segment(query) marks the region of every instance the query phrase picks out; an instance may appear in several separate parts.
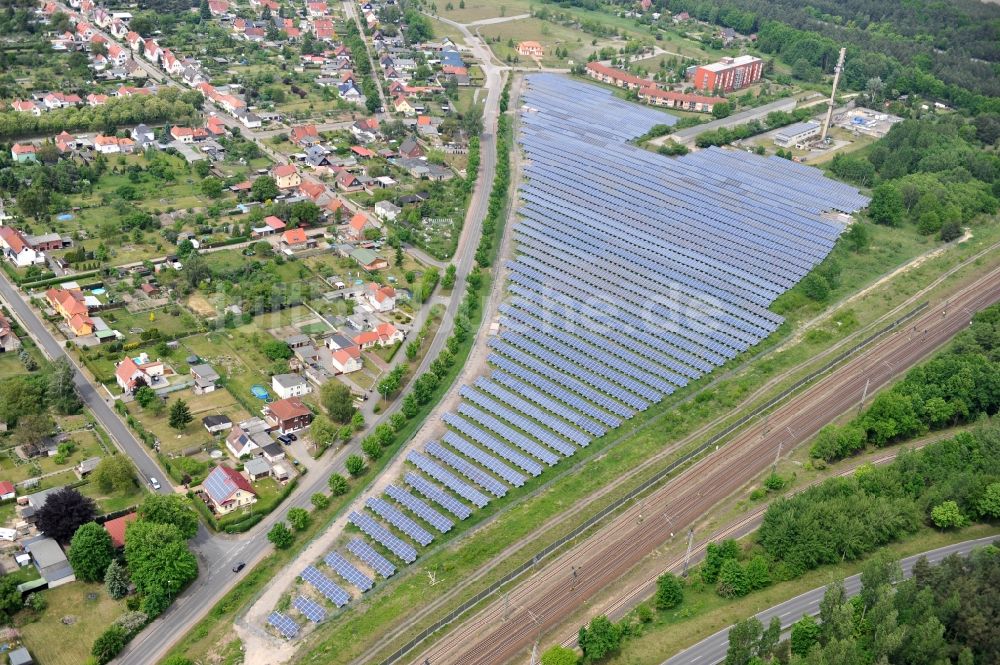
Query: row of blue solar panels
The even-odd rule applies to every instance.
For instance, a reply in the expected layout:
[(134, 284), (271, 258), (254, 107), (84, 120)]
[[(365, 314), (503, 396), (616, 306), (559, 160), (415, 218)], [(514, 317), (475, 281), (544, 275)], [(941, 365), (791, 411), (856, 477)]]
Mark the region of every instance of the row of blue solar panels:
[(525, 479), (523, 475), (508, 465), (477, 447), (451, 431), (446, 431), (441, 440), (463, 455), (477, 462), (504, 481), (516, 487), (523, 486)]
[(559, 462), (559, 456), (544, 448), (522, 433), (510, 427), (505, 425), (495, 418), (466, 403), (460, 403), (458, 410), (460, 415), (476, 422), (498, 435), (505, 440), (527, 453), (551, 466)]
[(607, 430), (597, 422), (589, 418), (579, 411), (571, 408), (564, 402), (549, 397), (544, 393), (499, 370), (495, 370), (490, 378), (490, 387), (483, 386), (483, 389), (500, 398), (507, 399), (509, 395), (514, 397), (521, 396), (532, 403), (560, 417), (594, 437), (603, 436)]
[[(544, 410), (535, 404), (503, 388), (484, 377), (480, 377), (475, 384), (477, 389), (495, 398), (501, 402), (522, 413), (533, 418), (546, 427), (570, 440), (577, 445), (586, 446), (592, 440), (590, 436), (559, 418)], [(462, 391), (472, 392), (468, 387), (463, 387)], [(544, 406), (549, 403), (546, 399)], [(577, 414), (576, 418), (583, 417)], [(463, 392), (463, 397), (467, 395)]]
[(326, 616), (326, 609), (314, 601), (303, 596), (297, 596), (292, 602), (292, 606), (296, 609), (309, 620), (315, 623), (319, 623), (324, 620)]
[(419, 452), (411, 451), (406, 459), (419, 469), (475, 505), (481, 508), (489, 504), (489, 499), (483, 493), (461, 480), (432, 460)]
[(325, 564), (333, 570), (343, 579), (363, 592), (370, 590), (373, 585), (373, 580), (360, 571), (338, 552), (332, 551), (324, 557)]
[(267, 623), (274, 627), (281, 635), (287, 639), (291, 639), (297, 636), (299, 631), (299, 627), (295, 621), (280, 612), (274, 611), (267, 618)]
[(471, 516), (471, 510), (452, 496), (421, 476), (411, 472), (407, 472), (404, 478), (405, 482), (416, 491), (429, 499), (459, 519), (463, 520)]
[(433, 541), (433, 537), (430, 533), (385, 500), (377, 497), (371, 497), (366, 500), (367, 507), (421, 545), (426, 547)]
[(386, 579), (393, 575), (396, 571), (395, 566), (367, 543), (359, 538), (354, 538), (348, 544), (347, 549), (377, 573)]
[(575, 446), (548, 430), (540, 426), (540, 423), (530, 420), (525, 416), (495, 401), (483, 394), (467, 386), (463, 386), (460, 391), (461, 396), (485, 410), (499, 417), (518, 428), (523, 432), (528, 433), (545, 445), (565, 456), (572, 456), (576, 451)]
[(426, 452), (446, 464), (469, 480), (483, 488), (498, 498), (506, 496), (508, 487), (462, 457), (447, 449), (436, 441), (429, 441), (425, 446)]
[(508, 446), (468, 421), (452, 413), (446, 413), (441, 417), (445, 423), (454, 428), (467, 437), (491, 451), (503, 459), (514, 464), (531, 475), (536, 476), (541, 474), (543, 467), (535, 461)]
[(349, 516), (350, 522), (359, 528), (373, 539), (384, 546), (395, 555), (408, 564), (416, 560), (417, 556), (416, 550), (413, 546), (394, 535), (385, 527), (364, 513), (351, 512)]
[(339, 608), (347, 604), (351, 598), (347, 592), (325, 575), (313, 566), (310, 565), (305, 568), (300, 575), (302, 579), (313, 586), (316, 590)]
[(386, 490), (386, 494), (395, 501), (409, 510), (441, 533), (450, 531), (454, 523), (439, 512), (431, 507), (422, 500), (414, 496), (405, 490), (390, 484)]

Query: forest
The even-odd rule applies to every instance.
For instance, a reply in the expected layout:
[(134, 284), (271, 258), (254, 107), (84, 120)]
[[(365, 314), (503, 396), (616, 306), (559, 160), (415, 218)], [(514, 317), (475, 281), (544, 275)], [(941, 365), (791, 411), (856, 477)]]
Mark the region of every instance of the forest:
[(860, 593), (849, 598), (842, 581), (829, 585), (820, 604), (818, 619), (807, 615), (791, 626), (790, 639), (780, 641), (780, 625), (773, 623), (767, 629), (754, 617), (739, 622), (731, 628), (725, 665), (779, 663), (797, 665), (866, 665), (870, 663), (889, 665), (937, 665), (947, 663), (962, 665), (1000, 662), (1000, 631), (996, 631), (996, 619), (1000, 611), (1000, 549), (994, 544), (975, 550), (967, 557), (952, 555), (933, 566), (923, 557), (914, 564), (911, 577), (904, 580), (899, 563), (888, 556), (876, 555), (862, 568)]
[(879, 447), (924, 434), (930, 430), (974, 422), (984, 415), (995, 415), (1000, 407), (1000, 305), (995, 305), (976, 314), (970, 326), (958, 334), (950, 347), (927, 362), (910, 370), (902, 380), (875, 397), (868, 409), (845, 425), (828, 425), (819, 432), (810, 451), (812, 458), (831, 461), (853, 455), (872, 445)]
[(982, 98), (1000, 96), (1000, 80), (994, 68), (1000, 59), (1000, 6), (975, 0), (887, 2), (872, 0), (815, 0), (805, 3), (795, 0), (667, 0), (657, 3), (675, 13), (685, 11), (700, 19), (728, 26), (746, 34), (756, 31), (760, 50), (778, 55), (792, 67), (800, 59), (831, 74), (839, 47), (848, 46), (848, 58), (845, 73), (847, 85), (860, 90), (869, 78), (880, 77), (891, 88), (949, 99), (954, 103), (965, 107), (986, 103), (995, 108), (1000, 101)]

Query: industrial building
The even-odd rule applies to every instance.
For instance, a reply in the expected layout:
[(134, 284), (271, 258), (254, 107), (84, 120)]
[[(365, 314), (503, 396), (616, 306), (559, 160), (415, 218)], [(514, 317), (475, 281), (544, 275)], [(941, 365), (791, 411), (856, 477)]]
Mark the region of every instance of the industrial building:
[(764, 61), (756, 56), (745, 55), (736, 57), (724, 57), (718, 62), (694, 68), (693, 77), (693, 85), (697, 90), (727, 92), (744, 88), (762, 79)]
[(821, 131), (821, 126), (819, 122), (810, 121), (792, 124), (777, 131), (773, 136), (773, 141), (775, 145), (784, 148), (788, 148), (804, 144), (813, 138), (819, 136)]

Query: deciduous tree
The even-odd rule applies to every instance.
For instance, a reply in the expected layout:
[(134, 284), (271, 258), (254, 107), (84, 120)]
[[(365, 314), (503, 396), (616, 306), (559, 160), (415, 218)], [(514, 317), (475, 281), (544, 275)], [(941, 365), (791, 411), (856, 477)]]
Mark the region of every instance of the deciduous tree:
[(87, 582), (94, 582), (102, 580), (113, 555), (113, 548), (110, 536), (106, 530), (95, 522), (90, 522), (80, 526), (76, 531), (71, 540), (68, 558), (77, 578)]

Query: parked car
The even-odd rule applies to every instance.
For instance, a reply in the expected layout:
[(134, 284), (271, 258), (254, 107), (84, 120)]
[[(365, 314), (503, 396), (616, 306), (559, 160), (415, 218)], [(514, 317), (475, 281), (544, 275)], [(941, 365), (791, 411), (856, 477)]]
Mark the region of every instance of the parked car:
[(291, 439), (286, 435), (279, 435), (278, 437), (277, 435), (277, 440), (286, 445), (288, 445), (291, 443)]
[(149, 482), (151, 487), (155, 490), (160, 490), (161, 486), (158, 480), (154, 477), (150, 477)]
[(233, 573), (238, 573), (244, 569), (246, 565), (246, 563), (241, 561), (236, 564), (232, 569)]
[(297, 436), (293, 433), (289, 433), (286, 435), (291, 441), (295, 441), (297, 440)]

